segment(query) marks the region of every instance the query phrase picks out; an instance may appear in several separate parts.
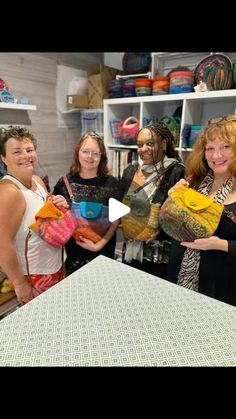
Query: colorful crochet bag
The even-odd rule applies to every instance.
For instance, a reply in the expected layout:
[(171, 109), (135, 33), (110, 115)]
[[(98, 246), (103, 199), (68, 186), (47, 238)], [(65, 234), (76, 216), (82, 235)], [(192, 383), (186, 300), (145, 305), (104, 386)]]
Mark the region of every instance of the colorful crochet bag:
[(216, 203), (213, 199), (181, 184), (181, 186), (171, 193), (162, 206), (159, 215), (159, 221), (162, 228), (169, 236), (178, 241), (193, 241), (198, 238), (206, 238), (213, 235), (217, 228), (224, 209), (224, 205)]
[(160, 208), (160, 204), (158, 203), (154, 204), (139, 198), (135, 196), (126, 195), (122, 202), (126, 205), (130, 207), (131, 211), (126, 215), (121, 218), (122, 229), (123, 231), (124, 237), (139, 241), (144, 241), (149, 240), (152, 235), (156, 233), (159, 223), (158, 216)]
[(116, 140), (122, 145), (135, 145), (137, 141), (136, 142), (136, 137), (139, 130), (139, 125), (140, 127), (139, 120), (135, 117), (131, 116), (124, 121), (121, 121), (118, 125), (118, 127), (115, 136), (115, 140)]
[(38, 235), (42, 239), (52, 246), (55, 247), (60, 247), (67, 243), (72, 236), (74, 232), (77, 225), (77, 221), (72, 211), (63, 207), (59, 207), (55, 206), (51, 200), (48, 200), (35, 216), (36, 221), (28, 227), (29, 229)]
[(145, 241), (151, 238), (151, 236), (157, 232), (159, 225), (159, 215), (161, 204), (159, 203), (154, 203), (144, 199), (138, 198), (136, 194), (141, 190), (145, 188), (148, 184), (155, 181), (155, 182), (159, 179), (177, 163), (173, 161), (168, 167), (161, 169), (155, 177), (145, 182), (145, 183), (126, 195), (124, 197), (122, 202), (126, 205), (130, 207), (131, 211), (126, 215), (121, 218), (121, 222), (124, 236), (127, 238), (139, 241)]
[(87, 238), (95, 243), (103, 238), (109, 228), (111, 224), (108, 217), (108, 208), (102, 204), (97, 202), (90, 202), (86, 201), (76, 202), (72, 200), (71, 209), (75, 216), (77, 221), (77, 225), (73, 235), (74, 239), (78, 241), (83, 237)]
[(80, 241), (81, 237), (87, 238), (95, 243), (102, 239), (108, 230), (111, 224), (108, 217), (109, 213), (108, 207), (100, 203), (96, 202), (83, 201), (79, 202), (74, 201), (71, 187), (67, 178), (67, 176), (63, 176), (64, 181), (69, 195), (71, 200), (71, 209), (73, 213), (76, 218), (76, 228), (73, 234), (73, 236), (76, 241)]
[(179, 144), (180, 130), (180, 125), (181, 121), (180, 117), (176, 116), (166, 115), (162, 117), (159, 122), (161, 122), (165, 124), (172, 134), (174, 138), (175, 142), (175, 146), (178, 146)]

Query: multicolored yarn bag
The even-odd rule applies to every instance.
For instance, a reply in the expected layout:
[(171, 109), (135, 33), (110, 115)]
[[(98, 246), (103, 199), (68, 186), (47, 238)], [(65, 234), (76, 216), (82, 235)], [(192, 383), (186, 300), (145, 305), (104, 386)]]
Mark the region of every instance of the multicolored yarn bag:
[(132, 117), (128, 117), (125, 121), (121, 121), (119, 125), (118, 126), (115, 138), (120, 144), (125, 145), (135, 145), (137, 141), (136, 138), (137, 134), (139, 130), (139, 125), (140, 127), (139, 121), (136, 117), (130, 116)]
[(180, 132), (180, 127), (181, 121), (180, 117), (176, 116), (169, 115), (165, 115), (158, 121), (165, 124), (172, 134), (174, 138), (175, 142), (175, 146), (178, 146), (179, 144)]
[(108, 207), (107, 207), (100, 203), (94, 202), (88, 202), (84, 201), (78, 202), (72, 201), (71, 208), (76, 217), (77, 221), (77, 225), (73, 236), (76, 241), (79, 241), (81, 237), (87, 238), (95, 243), (102, 239), (108, 230), (111, 224), (108, 218)]
[(109, 209), (101, 203), (95, 202), (83, 201), (77, 202), (73, 200), (73, 195), (71, 187), (68, 180), (66, 176), (63, 176), (64, 181), (71, 200), (71, 209), (76, 219), (76, 227), (73, 233), (73, 236), (76, 241), (80, 241), (81, 237), (87, 238), (95, 243), (102, 239), (108, 230), (111, 224), (108, 217), (109, 215)]
[(198, 238), (206, 238), (213, 235), (217, 228), (222, 214), (224, 210), (224, 205), (217, 203), (212, 199), (194, 190), (183, 185), (182, 185), (173, 192), (170, 195), (162, 205), (159, 215), (159, 221), (162, 228), (169, 236), (178, 241), (193, 241)]
[(145, 183), (126, 195), (124, 197), (122, 202), (126, 205), (130, 207), (131, 211), (126, 215), (121, 218), (121, 222), (124, 236), (127, 238), (139, 241), (145, 241), (151, 238), (152, 235), (156, 233), (159, 225), (159, 213), (161, 205), (160, 203), (153, 203), (147, 200), (139, 198), (136, 195), (139, 191), (146, 187), (149, 183), (156, 181), (162, 177), (168, 170), (176, 164), (175, 161), (168, 166), (160, 171), (155, 177), (145, 182)]
[(133, 196), (126, 195), (122, 202), (126, 205), (130, 207), (131, 211), (126, 215), (121, 218), (121, 221), (124, 237), (139, 241), (145, 241), (149, 239), (152, 235), (156, 233), (159, 223), (158, 216), (160, 208), (160, 203), (155, 204)]
[(67, 243), (72, 236), (74, 232), (77, 225), (77, 221), (72, 211), (63, 207), (59, 207), (55, 206), (51, 200), (48, 200), (38, 212), (35, 216), (36, 221), (28, 227), (42, 239), (52, 246), (55, 247), (60, 247)]

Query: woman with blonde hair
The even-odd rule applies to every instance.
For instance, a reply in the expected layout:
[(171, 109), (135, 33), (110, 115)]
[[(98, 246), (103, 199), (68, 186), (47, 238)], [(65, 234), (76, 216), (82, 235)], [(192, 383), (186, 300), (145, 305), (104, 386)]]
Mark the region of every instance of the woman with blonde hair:
[[(172, 246), (169, 266), (168, 279), (177, 284), (233, 305), (236, 305), (236, 283), (235, 279), (236, 261), (236, 139), (236, 115), (230, 115), (225, 117), (214, 118), (208, 122), (200, 133), (193, 149), (186, 162), (186, 179), (181, 179), (174, 187), (170, 189), (169, 194), (181, 184), (188, 186), (224, 205), (225, 210), (222, 215), (218, 227), (213, 236), (206, 238), (197, 239), (192, 242), (174, 242)], [(228, 215), (235, 215), (235, 222)]]

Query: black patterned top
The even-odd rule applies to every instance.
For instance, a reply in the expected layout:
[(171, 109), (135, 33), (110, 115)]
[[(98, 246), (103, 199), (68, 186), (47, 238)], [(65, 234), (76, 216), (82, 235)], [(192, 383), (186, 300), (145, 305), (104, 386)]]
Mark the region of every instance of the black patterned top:
[[(109, 197), (122, 201), (122, 193), (121, 188), (117, 179), (110, 175), (106, 177), (100, 178), (96, 177), (88, 179), (84, 179), (78, 174), (73, 175), (70, 173), (66, 174), (72, 190), (74, 200), (78, 202), (83, 201), (90, 201), (102, 203), (103, 205), (108, 206)], [(116, 233), (105, 246), (98, 252), (92, 252), (78, 246), (72, 237), (66, 245), (67, 258), (66, 262), (68, 273), (71, 273), (99, 255), (103, 255), (114, 259), (114, 255), (116, 243)], [(72, 204), (64, 182), (63, 177), (61, 177), (55, 186), (52, 193), (55, 194), (60, 194), (65, 197), (69, 205)]]

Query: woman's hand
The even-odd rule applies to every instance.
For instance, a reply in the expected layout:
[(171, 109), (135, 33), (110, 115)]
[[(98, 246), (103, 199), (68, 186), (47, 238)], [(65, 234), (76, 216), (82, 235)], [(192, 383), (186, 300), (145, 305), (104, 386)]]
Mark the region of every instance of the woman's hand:
[(96, 243), (86, 238), (81, 236), (80, 240), (75, 242), (77, 243), (76, 244), (81, 247), (90, 251), (95, 252), (99, 251), (104, 246), (100, 246), (99, 243), (99, 241)]
[(67, 208), (69, 208), (69, 206), (65, 198), (61, 195), (52, 195), (48, 198), (52, 200), (53, 204), (55, 204), (57, 206), (61, 206)]
[(189, 187), (189, 182), (186, 180), (182, 178), (182, 179), (179, 180), (173, 187), (169, 189), (168, 194), (168, 196), (171, 196), (169, 195), (181, 186), (183, 185), (184, 186)]
[(150, 238), (148, 240), (147, 239), (145, 243), (147, 244), (152, 241), (156, 239), (160, 232), (160, 230), (158, 230), (153, 234), (152, 234)]
[(32, 285), (31, 284), (29, 281), (25, 280), (25, 282), (23, 282), (20, 284), (14, 284), (14, 287), (18, 302), (21, 303), (25, 303), (29, 301), (33, 298), (34, 298)]
[(227, 240), (221, 239), (216, 236), (212, 236), (209, 238), (205, 238), (197, 239), (192, 242), (181, 242), (180, 244), (188, 248), (200, 250), (220, 250), (228, 252), (228, 242)]

